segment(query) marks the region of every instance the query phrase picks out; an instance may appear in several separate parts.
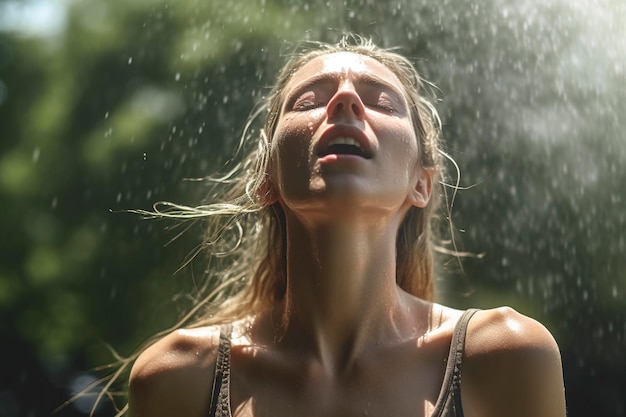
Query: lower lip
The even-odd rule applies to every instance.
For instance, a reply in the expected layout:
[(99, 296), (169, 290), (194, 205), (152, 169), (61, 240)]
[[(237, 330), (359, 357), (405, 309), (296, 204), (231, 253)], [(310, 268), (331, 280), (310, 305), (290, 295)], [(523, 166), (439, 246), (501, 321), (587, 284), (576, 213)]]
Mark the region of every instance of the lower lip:
[(367, 159), (357, 155), (347, 154), (329, 154), (319, 158), (319, 163), (330, 163), (346, 161), (346, 162), (353, 161), (363, 161), (367, 160)]

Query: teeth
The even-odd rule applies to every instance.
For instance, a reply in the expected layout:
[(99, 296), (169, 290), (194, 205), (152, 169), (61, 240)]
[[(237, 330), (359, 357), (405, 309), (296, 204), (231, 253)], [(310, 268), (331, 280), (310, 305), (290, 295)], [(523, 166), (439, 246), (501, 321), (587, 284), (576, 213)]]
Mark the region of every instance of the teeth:
[(343, 144), (348, 145), (352, 145), (357, 147), (362, 150), (363, 150), (359, 143), (354, 139), (349, 137), (338, 137), (333, 139), (329, 142), (327, 146), (330, 147), (330, 146)]

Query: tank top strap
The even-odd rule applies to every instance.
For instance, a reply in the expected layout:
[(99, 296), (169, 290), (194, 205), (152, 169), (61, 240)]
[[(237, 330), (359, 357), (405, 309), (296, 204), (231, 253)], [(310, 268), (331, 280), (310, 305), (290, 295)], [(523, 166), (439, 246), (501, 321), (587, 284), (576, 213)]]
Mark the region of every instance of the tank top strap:
[(215, 370), (209, 412), (209, 417), (230, 417), (230, 370), (231, 348), (231, 341), (232, 325), (228, 324), (220, 326), (220, 335)]
[(442, 388), (433, 413), (432, 417), (463, 417), (461, 398), (461, 368), (465, 345), (468, 324), (473, 315), (480, 310), (476, 309), (468, 309), (460, 317), (455, 327), (451, 341)]
[[(452, 338), (442, 388), (432, 416), (437, 417), (452, 416), (463, 417), (461, 401), (461, 368), (468, 324), (473, 315), (479, 310), (470, 308), (464, 312), (456, 324)], [(230, 408), (230, 375), (231, 341), (232, 325), (223, 325), (220, 329), (219, 343), (209, 411), (209, 417), (231, 417)]]

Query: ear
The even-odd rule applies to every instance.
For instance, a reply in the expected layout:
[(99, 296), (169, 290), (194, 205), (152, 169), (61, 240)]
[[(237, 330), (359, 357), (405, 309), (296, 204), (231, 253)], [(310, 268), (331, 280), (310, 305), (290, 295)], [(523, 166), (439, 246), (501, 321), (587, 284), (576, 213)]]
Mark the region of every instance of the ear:
[(419, 208), (424, 208), (428, 203), (430, 199), (432, 189), (433, 175), (433, 170), (430, 168), (421, 168), (415, 185), (409, 196), (409, 200), (412, 205)]
[(263, 207), (268, 207), (277, 202), (278, 200), (278, 193), (269, 175), (265, 175), (256, 191), (254, 198), (255, 198), (255, 201)]

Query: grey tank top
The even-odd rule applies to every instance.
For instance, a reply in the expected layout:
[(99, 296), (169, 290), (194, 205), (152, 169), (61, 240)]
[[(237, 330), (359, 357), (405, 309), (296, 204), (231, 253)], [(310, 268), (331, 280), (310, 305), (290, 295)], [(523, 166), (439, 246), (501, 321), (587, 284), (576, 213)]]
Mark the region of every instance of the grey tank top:
[[(471, 317), (479, 310), (469, 309), (462, 314), (455, 327), (452, 338), (442, 386), (433, 411), (430, 417), (463, 417), (461, 398), (461, 367), (465, 345), (467, 327)], [(230, 409), (230, 358), (232, 325), (223, 325), (221, 329), (211, 400), (209, 411), (209, 417), (232, 417)]]

